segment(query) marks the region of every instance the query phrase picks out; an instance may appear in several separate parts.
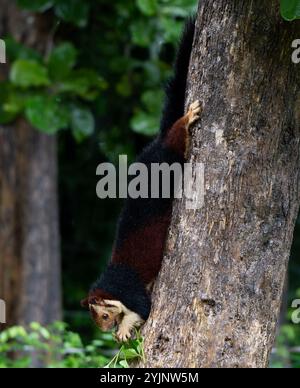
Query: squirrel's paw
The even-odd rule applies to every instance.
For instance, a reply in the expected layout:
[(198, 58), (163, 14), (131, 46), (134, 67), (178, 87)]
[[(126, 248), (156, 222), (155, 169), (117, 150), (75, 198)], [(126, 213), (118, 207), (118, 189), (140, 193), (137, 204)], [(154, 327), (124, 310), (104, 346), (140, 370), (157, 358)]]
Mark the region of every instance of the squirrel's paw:
[(201, 104), (199, 100), (196, 100), (195, 102), (190, 105), (189, 110), (187, 114), (188, 118), (188, 126), (190, 126), (200, 118), (200, 114), (202, 110), (202, 108)]
[(127, 342), (131, 337), (131, 331), (127, 328), (121, 328), (123, 327), (119, 328), (115, 335), (116, 340), (119, 342)]

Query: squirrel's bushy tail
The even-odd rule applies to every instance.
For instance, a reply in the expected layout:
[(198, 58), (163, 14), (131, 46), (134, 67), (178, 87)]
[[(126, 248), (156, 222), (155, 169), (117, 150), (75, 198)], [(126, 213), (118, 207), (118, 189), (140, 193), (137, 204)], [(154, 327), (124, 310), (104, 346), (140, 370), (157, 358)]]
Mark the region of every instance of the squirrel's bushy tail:
[(174, 67), (174, 76), (169, 81), (166, 87), (166, 99), (160, 126), (160, 130), (162, 135), (166, 133), (178, 119), (184, 115), (184, 110), (186, 90), (187, 79), (192, 48), (195, 29), (195, 17), (190, 17), (186, 22), (184, 30), (180, 42)]

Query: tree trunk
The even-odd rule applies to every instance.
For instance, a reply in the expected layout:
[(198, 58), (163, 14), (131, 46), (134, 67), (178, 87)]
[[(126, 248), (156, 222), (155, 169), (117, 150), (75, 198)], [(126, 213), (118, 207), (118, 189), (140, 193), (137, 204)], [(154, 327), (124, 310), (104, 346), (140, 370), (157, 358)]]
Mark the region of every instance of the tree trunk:
[[(0, 127), (0, 298), (6, 302), (7, 325), (19, 323), (26, 324), (33, 321), (37, 321), (46, 324), (61, 318), (60, 260), (57, 188), (57, 165), (56, 138), (41, 134), (20, 118), (13, 126)], [(0, 36), (11, 35), (20, 42), (44, 52), (50, 36), (45, 29), (45, 23), (36, 16), (18, 9), (11, 0), (0, 0)], [(0, 64), (1, 78), (7, 73), (8, 67)]]
[(186, 200), (176, 202), (163, 267), (154, 290), (152, 314), (144, 330), (147, 367), (216, 367), (220, 368), (267, 367), (278, 320), (294, 227), (299, 207), (299, 127), (300, 119), (299, 68), (291, 62), (291, 42), (300, 36), (299, 24), (282, 22), (279, 12), (279, 2), (275, 0), (250, 1), (246, 0), (200, 0), (195, 38), (189, 76), (188, 103), (199, 98), (204, 104), (203, 118), (194, 130), (190, 159), (192, 163), (205, 163), (205, 206), (199, 211), (186, 210)]

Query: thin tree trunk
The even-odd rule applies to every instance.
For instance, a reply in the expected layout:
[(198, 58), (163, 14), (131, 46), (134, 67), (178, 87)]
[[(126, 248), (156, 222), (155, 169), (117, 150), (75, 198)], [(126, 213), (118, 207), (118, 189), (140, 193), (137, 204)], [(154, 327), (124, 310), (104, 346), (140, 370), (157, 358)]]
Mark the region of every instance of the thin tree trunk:
[[(0, 126), (0, 296), (6, 303), (8, 325), (19, 323), (26, 324), (33, 321), (37, 321), (46, 324), (61, 318), (60, 260), (57, 188), (57, 164), (56, 139), (40, 133), (21, 119), (9, 127)], [(18, 9), (12, 1), (0, 0), (0, 36), (10, 34), (22, 43), (44, 52), (49, 36), (44, 23), (36, 16)], [(0, 65), (2, 77), (7, 70), (8, 66)]]
[(205, 163), (205, 206), (199, 211), (186, 210), (185, 200), (176, 203), (163, 267), (153, 294), (154, 308), (144, 330), (147, 367), (267, 367), (276, 329), (296, 219), (299, 207), (299, 127), (300, 119), (299, 68), (291, 62), (291, 42), (300, 36), (299, 24), (282, 22), (279, 12), (279, 2), (275, 0), (250, 1), (246, 0), (200, 0), (197, 24), (189, 78), (188, 103), (199, 98), (203, 103), (204, 109), (201, 121), (194, 131), (190, 158), (191, 163)]

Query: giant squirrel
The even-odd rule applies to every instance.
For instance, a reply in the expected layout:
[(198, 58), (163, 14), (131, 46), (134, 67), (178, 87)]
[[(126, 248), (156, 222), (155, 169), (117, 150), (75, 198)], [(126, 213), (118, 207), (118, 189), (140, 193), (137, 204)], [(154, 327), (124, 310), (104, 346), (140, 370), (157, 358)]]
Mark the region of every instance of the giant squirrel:
[[(135, 199), (127, 198), (119, 220), (116, 239), (112, 257), (110, 262), (98, 281), (93, 285), (87, 298), (82, 301), (82, 305), (89, 308), (92, 316), (97, 325), (103, 330), (109, 330), (117, 326), (116, 338), (120, 341), (125, 341), (130, 338), (132, 329), (141, 326), (147, 319), (150, 313), (151, 303), (149, 288), (159, 273), (163, 257), (164, 248), (172, 213), (172, 197), (170, 198), (141, 198)], [(189, 19), (186, 23), (179, 46), (174, 67), (174, 76), (169, 82), (166, 89), (166, 100), (161, 122), (159, 136), (142, 152), (137, 161), (145, 164), (149, 170), (152, 163), (184, 164), (188, 143), (190, 126), (198, 119), (201, 109), (198, 100), (191, 105), (186, 116), (184, 112), (187, 78), (195, 27), (195, 19)]]

